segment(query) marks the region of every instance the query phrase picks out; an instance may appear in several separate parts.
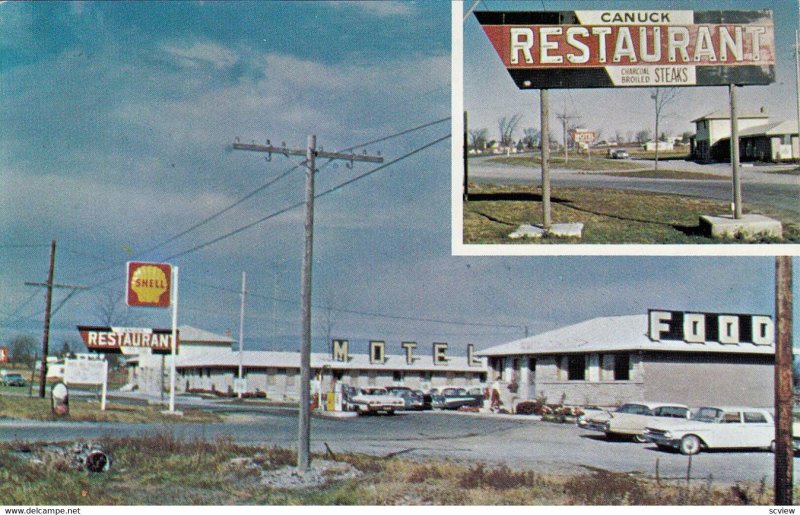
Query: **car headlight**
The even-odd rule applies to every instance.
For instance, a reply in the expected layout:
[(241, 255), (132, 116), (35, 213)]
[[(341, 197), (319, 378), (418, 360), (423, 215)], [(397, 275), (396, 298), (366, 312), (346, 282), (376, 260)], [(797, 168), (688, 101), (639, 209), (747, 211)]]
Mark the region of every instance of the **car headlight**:
[(605, 432), (606, 431), (610, 428), (610, 423), (607, 421), (602, 424), (602, 427)]
[(666, 431), (664, 434), (664, 437), (667, 438), (672, 438), (673, 435), (672, 434), (670, 431)]

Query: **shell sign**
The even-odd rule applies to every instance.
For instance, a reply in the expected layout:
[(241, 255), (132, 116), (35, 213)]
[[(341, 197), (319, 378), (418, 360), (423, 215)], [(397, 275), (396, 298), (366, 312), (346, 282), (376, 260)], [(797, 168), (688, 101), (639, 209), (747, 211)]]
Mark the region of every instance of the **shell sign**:
[(170, 306), (171, 300), (171, 265), (166, 264), (135, 262), (127, 262), (126, 300), (128, 305), (135, 307), (152, 307), (165, 308)]

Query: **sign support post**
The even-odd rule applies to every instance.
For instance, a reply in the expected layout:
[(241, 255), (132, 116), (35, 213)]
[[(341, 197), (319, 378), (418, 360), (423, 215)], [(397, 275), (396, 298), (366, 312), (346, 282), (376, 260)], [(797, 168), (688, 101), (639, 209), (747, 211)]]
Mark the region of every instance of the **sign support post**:
[(175, 413), (175, 399), (176, 377), (176, 353), (177, 331), (179, 289), (178, 285), (179, 275), (179, 267), (175, 266), (172, 269), (172, 285), (174, 294), (172, 297), (172, 330), (171, 353), (170, 386), (169, 413)]
[(740, 171), (738, 120), (736, 93), (736, 84), (729, 84), (731, 127), (731, 158), (733, 185), (734, 219), (741, 219), (743, 214), (742, 207)]
[(541, 142), (541, 154), (542, 190), (543, 218), (543, 229), (547, 232), (551, 229), (550, 182), (549, 155), (550, 155), (549, 126), (549, 89), (540, 89)]

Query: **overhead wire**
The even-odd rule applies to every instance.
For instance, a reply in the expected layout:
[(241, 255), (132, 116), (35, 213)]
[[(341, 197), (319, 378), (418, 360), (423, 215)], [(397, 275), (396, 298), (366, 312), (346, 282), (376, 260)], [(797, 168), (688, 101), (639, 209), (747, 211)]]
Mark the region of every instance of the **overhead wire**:
[[(298, 207), (304, 205), (305, 201), (301, 201), (271, 213), (268, 215), (222, 235), (218, 237), (186, 250), (164, 258), (165, 261), (176, 259), (218, 243), (262, 223)], [(315, 194), (314, 199), (319, 198), (339, 190), (349, 185), (412, 156), (451, 137), (449, 134), (405, 154), (369, 171), (328, 189), (318, 194)]]

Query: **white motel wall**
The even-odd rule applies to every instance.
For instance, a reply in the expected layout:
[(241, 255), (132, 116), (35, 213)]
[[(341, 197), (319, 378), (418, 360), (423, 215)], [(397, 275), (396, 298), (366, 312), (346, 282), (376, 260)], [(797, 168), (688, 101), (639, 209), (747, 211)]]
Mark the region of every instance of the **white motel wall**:
[[(347, 354), (336, 359), (325, 353), (313, 353), (311, 357), (312, 376), (316, 388), (323, 392), (331, 391), (334, 381), (357, 387), (401, 385), (426, 390), (433, 387), (454, 386), (462, 387), (485, 386), (488, 371), (483, 360), (473, 360), (470, 365), (467, 356), (447, 356), (445, 361), (438, 355), (424, 352), (424, 345), (415, 350), (412, 360), (407, 354), (398, 355), (386, 354), (377, 359), (366, 354)], [(238, 370), (240, 356), (233, 339), (185, 326), (180, 328), (180, 343), (176, 361), (177, 377), (176, 392), (218, 392), (231, 395)], [(262, 392), (271, 400), (298, 400), (300, 391), (300, 352), (244, 351), (241, 357), (248, 393)], [(129, 383), (140, 391), (157, 395), (167, 387), (172, 356), (143, 353), (129, 359)]]
[(711, 404), (768, 407), (773, 406), (774, 354), (774, 330), (771, 319), (765, 316), (708, 314), (652, 311), (647, 315), (640, 315), (597, 318), (477, 352), (488, 359), (490, 381), (499, 381), (504, 405), (513, 406), (520, 401), (542, 397), (549, 403), (608, 406), (634, 401), (658, 401), (682, 403), (692, 406)]
[[(499, 383), (503, 405), (512, 410), (519, 402), (543, 397), (551, 404), (613, 406), (632, 401), (678, 402), (692, 406), (711, 404), (773, 406), (774, 356), (774, 326), (771, 317), (762, 315), (697, 313), (652, 310), (647, 314), (596, 318), (476, 352), (478, 359), (465, 356), (445, 356), (422, 345), (402, 354), (361, 354), (337, 353), (314, 353), (311, 358), (313, 387), (322, 392), (330, 391), (335, 381), (357, 387), (403, 385), (424, 390), (442, 386), (485, 387)], [(188, 327), (182, 327), (180, 350), (177, 358), (178, 392), (232, 392), (240, 358), (233, 339)], [(261, 392), (273, 400), (296, 400), (299, 396), (299, 352), (244, 351), (242, 358), (248, 393)], [(129, 361), (130, 383), (141, 391), (157, 394), (167, 388), (171, 356), (143, 354)]]

